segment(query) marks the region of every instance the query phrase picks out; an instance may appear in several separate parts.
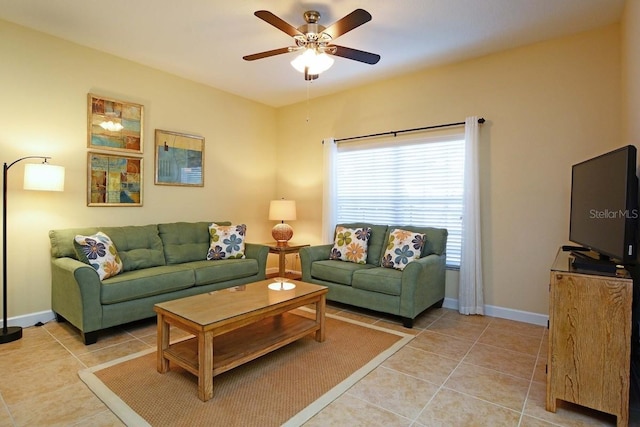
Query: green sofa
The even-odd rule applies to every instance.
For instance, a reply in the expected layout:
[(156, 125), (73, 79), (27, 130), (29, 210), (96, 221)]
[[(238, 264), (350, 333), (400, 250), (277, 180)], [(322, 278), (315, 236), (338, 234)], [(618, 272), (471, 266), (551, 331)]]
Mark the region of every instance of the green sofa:
[[(405, 327), (412, 328), (415, 317), (431, 306), (442, 307), (445, 295), (445, 269), (446, 245), (448, 233), (446, 229), (425, 227), (376, 225), (367, 223), (337, 224), (349, 228), (370, 227), (371, 233), (368, 244), (366, 265), (338, 260), (329, 260), (333, 244), (328, 244), (301, 248), (299, 252), (303, 281), (323, 285), (329, 288), (327, 299), (333, 301), (400, 316)], [(426, 234), (426, 243), (422, 250), (420, 258), (409, 263), (402, 271), (391, 268), (381, 267), (381, 259), (384, 254), (390, 231), (395, 228)]]
[[(49, 232), (51, 251), (52, 308), (58, 321), (68, 321), (80, 330), (85, 344), (96, 343), (99, 330), (154, 316), (154, 304), (165, 301), (240, 285), (265, 279), (265, 271), (268, 252), (268, 246), (245, 243), (245, 258), (210, 261), (206, 260), (210, 237), (208, 229), (210, 222), (176, 223), (113, 227), (91, 227), (53, 230)], [(101, 230), (111, 238), (123, 263), (123, 272), (101, 281), (94, 268), (78, 260), (73, 244), (75, 235), (92, 235)], [(232, 225), (227, 221), (213, 221), (220, 225)]]

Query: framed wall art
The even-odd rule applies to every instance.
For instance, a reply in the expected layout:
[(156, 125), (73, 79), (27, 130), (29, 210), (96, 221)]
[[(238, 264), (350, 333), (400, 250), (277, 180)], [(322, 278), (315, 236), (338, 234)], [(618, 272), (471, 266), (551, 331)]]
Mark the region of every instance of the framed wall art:
[(155, 184), (160, 185), (187, 186), (204, 186), (204, 137), (169, 131), (156, 129), (155, 134)]
[(88, 152), (88, 206), (142, 206), (143, 186), (143, 158), (107, 153)]
[(88, 98), (88, 147), (93, 149), (112, 150), (135, 153), (143, 153), (143, 105), (108, 98), (89, 93)]

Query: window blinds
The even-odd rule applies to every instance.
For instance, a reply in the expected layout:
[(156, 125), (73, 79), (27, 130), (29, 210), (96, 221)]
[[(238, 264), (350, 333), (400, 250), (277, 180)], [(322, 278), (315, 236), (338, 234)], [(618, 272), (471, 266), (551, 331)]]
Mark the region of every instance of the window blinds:
[(336, 219), (338, 223), (353, 222), (367, 222), (379, 224), (428, 226), (448, 229), (447, 252), (447, 266), (460, 267), (464, 158), (464, 135), (429, 138), (395, 143), (345, 144), (339, 144), (336, 162)]

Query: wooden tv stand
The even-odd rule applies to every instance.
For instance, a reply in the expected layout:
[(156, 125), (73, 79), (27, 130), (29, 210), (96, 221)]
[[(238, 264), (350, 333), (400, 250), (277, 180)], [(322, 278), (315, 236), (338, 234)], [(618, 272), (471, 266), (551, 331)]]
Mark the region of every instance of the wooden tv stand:
[(549, 344), (548, 349), (546, 410), (555, 412), (558, 399), (584, 406), (617, 416), (617, 427), (628, 426), (631, 343), (633, 282), (627, 270), (621, 269), (614, 273), (580, 270), (571, 265), (572, 257), (568, 252), (559, 251), (551, 271), (549, 307)]

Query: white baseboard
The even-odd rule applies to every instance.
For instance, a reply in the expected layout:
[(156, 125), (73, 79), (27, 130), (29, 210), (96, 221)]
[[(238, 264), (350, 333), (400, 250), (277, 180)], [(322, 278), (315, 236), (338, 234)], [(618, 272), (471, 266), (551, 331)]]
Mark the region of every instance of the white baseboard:
[[(490, 305), (484, 305), (485, 314), (489, 316), (528, 323), (534, 324), (547, 327), (548, 315), (546, 315)], [(36, 325), (39, 322), (46, 323), (56, 318), (52, 310), (45, 311), (14, 317), (8, 319), (9, 326), (20, 326), (24, 328)], [(458, 309), (458, 300), (451, 298), (445, 298), (443, 307), (456, 310)], [(271, 268), (267, 270), (267, 274), (279, 272), (277, 268)], [(0, 319), (0, 328), (2, 325), (2, 319)], [(292, 271), (291, 272), (300, 274), (300, 272)]]
[[(542, 326), (546, 327), (548, 323), (548, 315), (546, 315), (507, 308), (489, 305), (485, 305), (484, 308), (485, 315), (511, 320), (523, 322)], [(443, 307), (456, 310), (458, 309), (458, 299), (446, 298), (443, 304)]]
[[(279, 272), (279, 270), (280, 269), (273, 267), (265, 269), (265, 272), (267, 275), (280, 273)], [(301, 271), (286, 269), (286, 273), (289, 274), (300, 275), (301, 277)]]
[[(40, 322), (44, 324), (54, 319), (55, 317), (53, 311), (49, 310), (48, 311), (44, 311), (25, 315), (8, 318), (8, 326), (19, 326), (24, 328), (28, 327), (33, 326)], [(4, 327), (2, 319), (0, 319), (0, 327)]]

